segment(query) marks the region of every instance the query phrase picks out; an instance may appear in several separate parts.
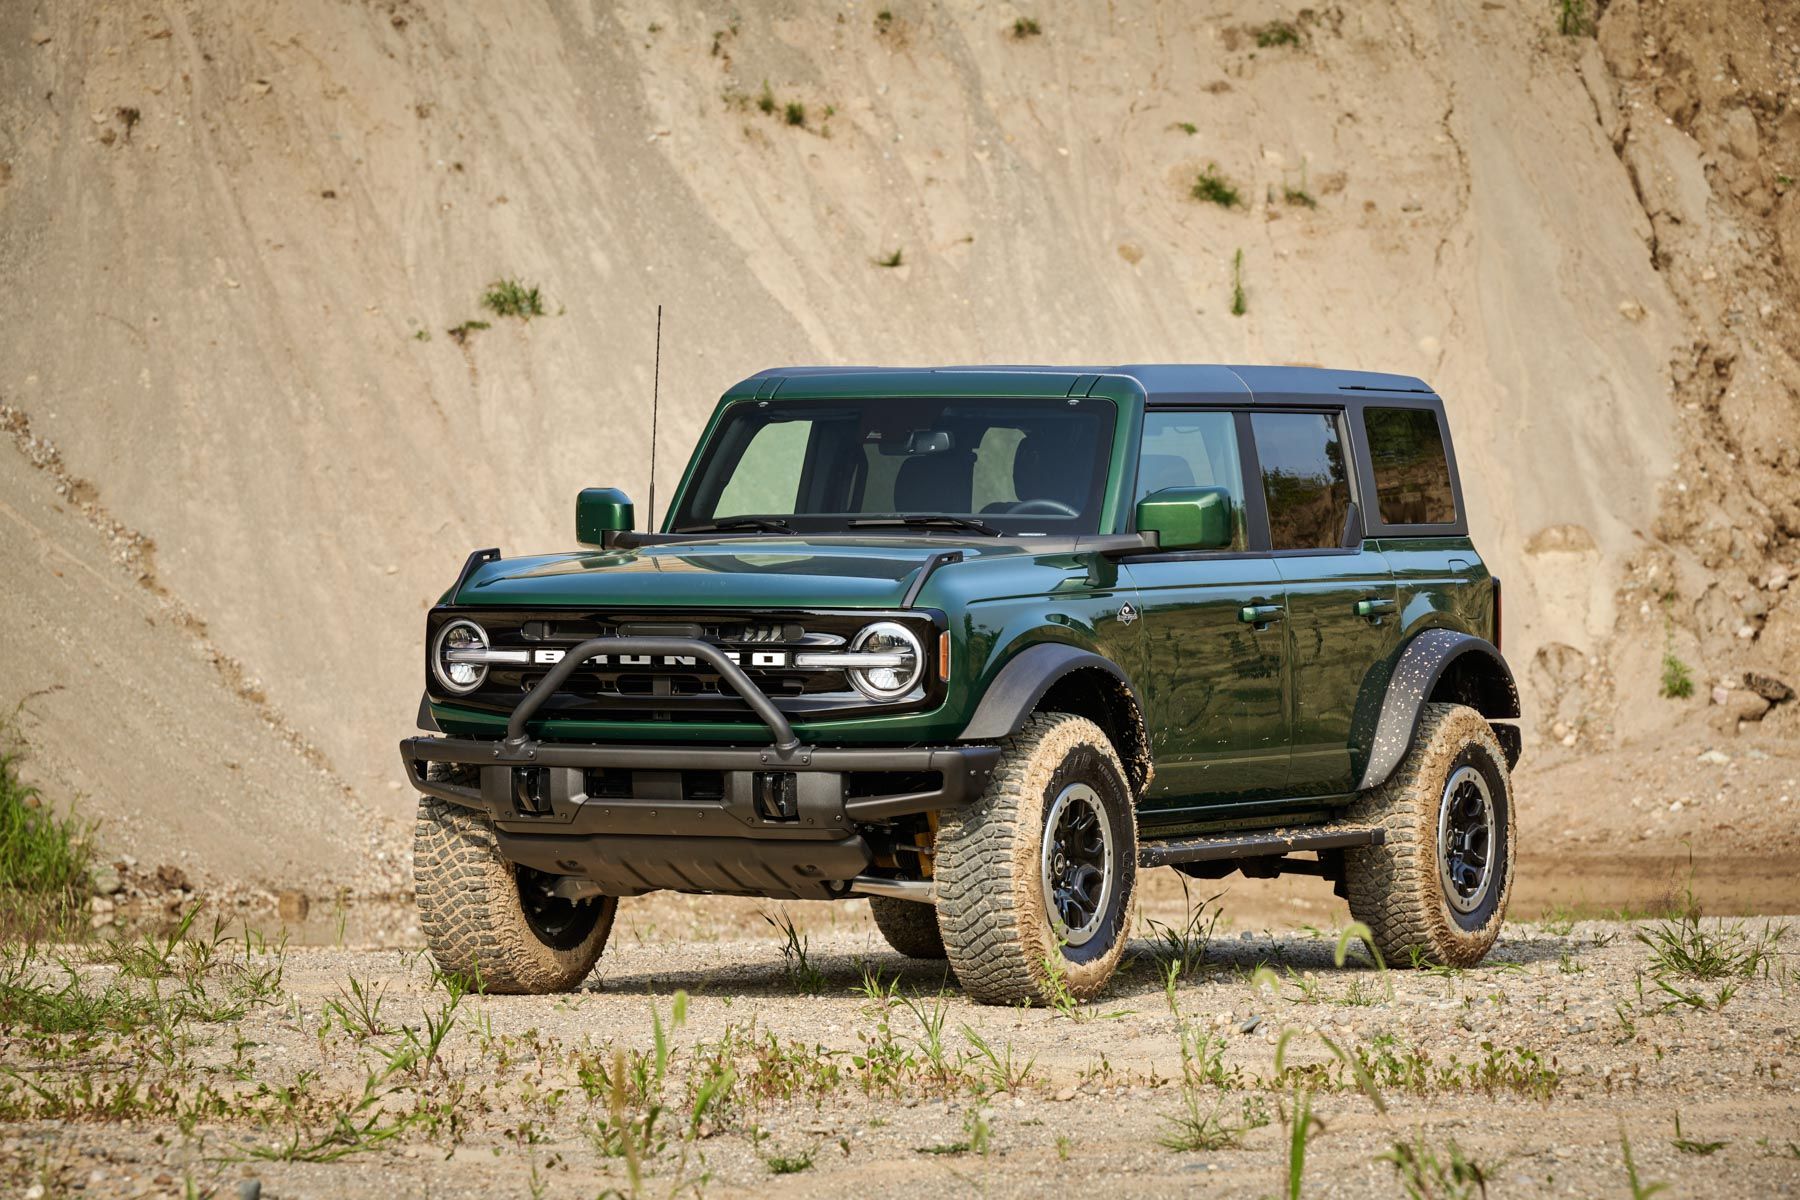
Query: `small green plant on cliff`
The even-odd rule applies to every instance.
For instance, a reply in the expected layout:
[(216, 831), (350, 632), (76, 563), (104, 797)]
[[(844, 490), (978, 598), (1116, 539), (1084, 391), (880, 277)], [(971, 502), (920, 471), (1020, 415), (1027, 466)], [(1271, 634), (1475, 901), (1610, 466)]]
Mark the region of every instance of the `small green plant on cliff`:
[(1299, 46), (1302, 39), (1297, 28), (1289, 22), (1278, 20), (1262, 26), (1256, 31), (1256, 40), (1259, 48), (1272, 48), (1284, 46)]
[(23, 753), (14, 742), (9, 721), (0, 721), (0, 934), (63, 926), (77, 913), (86, 896), (87, 874), (93, 854), (93, 827), (72, 816), (58, 817), (42, 800), (37, 790), (19, 779), (16, 767)]
[(1588, 0), (1556, 0), (1558, 30), (1562, 35), (1573, 37), (1592, 33), (1594, 29), (1589, 12)]
[(885, 268), (897, 268), (903, 265), (903, 249), (898, 248), (890, 253), (878, 257), (875, 261), (876, 265)]
[(1283, 183), (1283, 198), (1288, 205), (1310, 208), (1317, 208), (1317, 201), (1308, 188), (1307, 171), (1303, 161), (1298, 187)]
[(488, 322), (475, 319), (470, 319), (447, 329), (445, 333), (460, 346), (466, 345), (471, 335), (475, 332), (492, 328)]
[(1220, 173), (1217, 164), (1209, 163), (1198, 175), (1191, 189), (1191, 195), (1194, 199), (1215, 204), (1227, 208), (1238, 207), (1241, 202), (1241, 196), (1236, 186)]
[(1014, 38), (1020, 40), (1038, 36), (1043, 32), (1037, 19), (1026, 17), (1019, 17), (1014, 21), (1011, 32)]
[(1690, 697), (1693, 693), (1693, 683), (1689, 667), (1670, 650), (1665, 650), (1662, 660), (1661, 695), (1666, 698), (1681, 699)]
[(1693, 681), (1688, 666), (1675, 655), (1673, 648), (1674, 626), (1672, 612), (1675, 597), (1673, 591), (1662, 596), (1664, 614), (1665, 644), (1662, 659), (1661, 695), (1665, 698), (1684, 699), (1693, 695)]
[(1247, 313), (1247, 298), (1243, 282), (1243, 253), (1240, 247), (1236, 252), (1233, 262), (1231, 315), (1242, 317)]
[(491, 283), (481, 299), (481, 306), (501, 317), (516, 317), (522, 320), (545, 315), (545, 310), (539, 288), (513, 279), (503, 279)]
[(784, 118), (787, 124), (791, 126), (803, 127), (806, 123), (806, 112), (804, 104), (798, 101), (788, 101), (784, 109)]

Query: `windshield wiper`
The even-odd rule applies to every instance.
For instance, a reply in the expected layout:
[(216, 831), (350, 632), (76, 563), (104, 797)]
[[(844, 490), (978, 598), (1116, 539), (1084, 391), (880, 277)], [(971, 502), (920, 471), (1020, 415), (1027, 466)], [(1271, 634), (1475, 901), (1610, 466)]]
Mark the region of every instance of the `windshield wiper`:
[(853, 528), (894, 527), (929, 528), (933, 526), (977, 532), (986, 536), (1003, 536), (1001, 530), (988, 523), (975, 518), (948, 514), (916, 514), (886, 517), (854, 519), (847, 523)]
[(682, 533), (744, 530), (789, 533), (796, 532), (788, 522), (777, 518), (757, 516), (739, 516), (725, 518), (711, 522), (684, 526), (677, 531)]

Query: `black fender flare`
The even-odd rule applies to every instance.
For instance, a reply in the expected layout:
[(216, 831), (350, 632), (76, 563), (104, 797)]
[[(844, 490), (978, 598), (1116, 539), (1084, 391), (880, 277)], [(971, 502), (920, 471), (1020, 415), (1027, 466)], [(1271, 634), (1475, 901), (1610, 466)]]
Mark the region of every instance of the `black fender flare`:
[(1145, 710), (1137, 688), (1118, 664), (1098, 654), (1061, 643), (1042, 643), (1025, 648), (1006, 663), (995, 677), (958, 739), (962, 741), (997, 741), (1018, 732), (1054, 683), (1078, 670), (1098, 669), (1116, 679), (1128, 692), (1142, 722)]
[[(1406, 645), (1390, 673), (1366, 764), (1357, 789), (1366, 790), (1383, 784), (1410, 750), (1424, 703), (1453, 664), (1469, 655), (1479, 656), (1486, 671), (1488, 690), (1479, 709), (1490, 720), (1518, 719), (1521, 714), (1519, 694), (1512, 672), (1497, 648), (1484, 639), (1449, 629), (1434, 628), (1421, 631)], [(1518, 738), (1501, 738), (1511, 766), (1518, 759)]]

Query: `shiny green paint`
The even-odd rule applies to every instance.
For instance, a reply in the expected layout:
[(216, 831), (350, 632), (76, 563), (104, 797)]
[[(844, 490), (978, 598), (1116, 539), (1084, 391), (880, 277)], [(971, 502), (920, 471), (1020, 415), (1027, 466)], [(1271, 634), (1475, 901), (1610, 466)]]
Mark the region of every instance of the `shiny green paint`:
[(1494, 641), (1491, 576), (1469, 538), (1387, 538), (1368, 543), (1370, 548), (1384, 555), (1394, 576), (1402, 641), (1426, 628), (1441, 627), (1470, 633)]
[[(651, 547), (640, 551), (509, 560), (480, 568), (458, 595), (458, 604), (533, 607), (604, 604), (620, 608), (729, 606), (766, 612), (831, 607), (895, 608), (925, 560), (945, 547), (941, 538), (830, 539), (755, 539)], [(1022, 649), (1044, 642), (1060, 642), (1130, 664), (1141, 660), (1139, 628), (1116, 619), (1130, 592), (1116, 563), (1096, 553), (1035, 553), (1011, 543), (958, 543), (966, 558), (933, 573), (915, 607), (949, 613), (953, 669), (944, 701), (937, 709), (900, 715), (794, 723), (797, 733), (815, 744), (949, 742), (962, 732), (997, 673)], [(757, 722), (604, 722), (559, 720), (533, 723), (539, 736), (592, 741), (715, 741), (760, 743), (768, 734)], [(505, 725), (490, 715), (436, 704), (432, 711), (445, 732), (485, 736)]]
[(1160, 547), (1165, 550), (1210, 550), (1230, 547), (1232, 539), (1231, 514), (1232, 508), (1229, 490), (1219, 487), (1185, 487), (1163, 489), (1143, 499), (1137, 506), (1136, 525), (1140, 532), (1157, 532)]
[[(949, 548), (965, 556), (933, 572), (915, 604), (946, 615), (954, 665), (942, 704), (928, 712), (795, 723), (801, 738), (818, 745), (943, 743), (955, 740), (1004, 666), (1029, 646), (1054, 641), (1109, 657), (1134, 681), (1145, 711), (1157, 776), (1141, 802), (1145, 829), (1185, 827), (1302, 802), (1316, 807), (1342, 795), (1366, 754), (1371, 709), (1406, 638), (1434, 625), (1493, 637), (1487, 571), (1466, 538), (1394, 538), (1368, 542), (1360, 553), (1164, 552), (1122, 560), (1035, 547), (1026, 539), (862, 535), (720, 538), (661, 546), (508, 559), (479, 566), (447, 602), (468, 606), (656, 608), (728, 607), (766, 613), (826, 608), (896, 609), (930, 556)], [(1141, 514), (1131, 503), (1145, 399), (1135, 379), (1054, 372), (993, 372), (826, 375), (754, 380), (722, 398), (678, 486), (677, 503), (689, 486), (699, 451), (729, 405), (774, 397), (875, 396), (1101, 396), (1119, 405), (1101, 532), (1132, 530)], [(534, 723), (537, 736), (585, 741), (762, 744), (768, 732), (755, 721), (697, 723), (564, 720)], [(431, 709), (446, 733), (497, 737), (503, 719), (447, 705)], [(1282, 620), (1241, 620), (1242, 609), (1275, 605)], [(1393, 613), (1359, 611), (1359, 604), (1392, 599)], [(1120, 619), (1128, 602), (1138, 619)]]
[[(571, 554), (504, 559), (478, 568), (455, 597), (458, 604), (526, 607), (606, 604), (615, 607), (749, 606), (793, 609), (898, 606), (921, 565), (946, 546), (942, 539), (847, 537), (761, 537), (733, 538)], [(988, 556), (1030, 557), (1017, 543), (969, 546), (964, 552), (972, 558)]]
[(1270, 556), (1209, 555), (1160, 555), (1130, 562), (1123, 568), (1135, 589), (1143, 628), (1141, 654), (1130, 666), (1145, 700), (1157, 775), (1142, 804), (1148, 817), (1174, 819), (1192, 815), (1188, 810), (1227, 800), (1261, 800), (1281, 795), (1288, 761), (1286, 638), (1279, 622), (1256, 624), (1239, 620), (1242, 607), (1281, 604), (1283, 583)]
[(584, 489), (578, 493), (576, 504), (576, 541), (584, 546), (597, 547), (602, 546), (606, 534), (633, 530), (635, 519), (635, 507), (624, 492), (616, 488), (597, 487)]
[(1365, 601), (1393, 601), (1396, 589), (1385, 556), (1366, 546), (1357, 551), (1278, 555), (1276, 562), (1284, 583), (1292, 697), (1292, 745), (1285, 791), (1298, 797), (1351, 791), (1359, 765), (1352, 733), (1366, 676), (1397, 649), (1399, 622), (1394, 616), (1360, 610)]

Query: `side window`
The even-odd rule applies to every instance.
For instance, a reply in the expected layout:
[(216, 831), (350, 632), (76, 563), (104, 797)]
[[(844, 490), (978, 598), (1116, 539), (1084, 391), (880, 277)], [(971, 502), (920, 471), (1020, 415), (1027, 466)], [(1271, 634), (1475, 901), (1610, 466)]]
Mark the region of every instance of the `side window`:
[(813, 425), (813, 421), (777, 421), (765, 425), (756, 432), (744, 449), (713, 510), (715, 518), (772, 513), (783, 514), (796, 512), (798, 491)]
[(1364, 425), (1377, 494), (1378, 517), (1385, 524), (1450, 524), (1456, 520), (1455, 503), (1437, 414), (1428, 409), (1370, 408), (1364, 410)]
[(1269, 518), (1273, 550), (1338, 548), (1342, 543), (1350, 500), (1347, 467), (1335, 417), (1316, 413), (1253, 412), (1252, 423)]
[(1182, 412), (1152, 411), (1145, 414), (1138, 473), (1138, 500), (1164, 489), (1180, 487), (1219, 487), (1230, 495), (1233, 530), (1232, 550), (1246, 549), (1246, 535), (1243, 480), (1234, 416), (1227, 412)]

